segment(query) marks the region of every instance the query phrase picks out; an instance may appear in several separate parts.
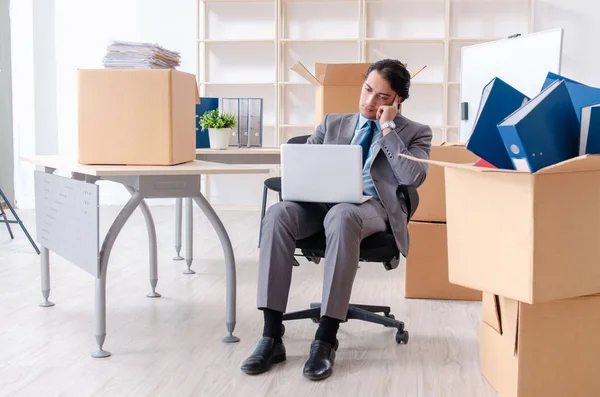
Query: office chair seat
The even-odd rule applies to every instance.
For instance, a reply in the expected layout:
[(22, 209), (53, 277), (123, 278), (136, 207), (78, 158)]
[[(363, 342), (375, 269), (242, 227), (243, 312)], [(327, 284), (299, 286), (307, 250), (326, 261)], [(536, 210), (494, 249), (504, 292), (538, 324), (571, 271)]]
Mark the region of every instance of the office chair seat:
[[(360, 249), (360, 255), (361, 261), (376, 262), (390, 262), (399, 257), (399, 251), (395, 243), (394, 235), (390, 232), (378, 232), (366, 238), (361, 242)], [(318, 257), (323, 257), (325, 253), (326, 243), (326, 239), (324, 231), (309, 237), (296, 242), (296, 247), (306, 253)]]

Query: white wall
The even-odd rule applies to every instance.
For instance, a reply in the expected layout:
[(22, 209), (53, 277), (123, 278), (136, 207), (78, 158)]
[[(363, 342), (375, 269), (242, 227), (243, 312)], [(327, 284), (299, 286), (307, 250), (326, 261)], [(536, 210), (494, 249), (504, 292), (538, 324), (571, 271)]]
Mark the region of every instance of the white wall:
[[(20, 71), (15, 77), (15, 145), (18, 155), (33, 154), (56, 154), (77, 158), (77, 68), (100, 68), (107, 44), (112, 40), (126, 40), (158, 43), (164, 47), (181, 52), (182, 64), (179, 70), (196, 73), (197, 63), (196, 22), (196, 0), (167, 1), (163, 0), (105, 0), (101, 1), (81, 0), (13, 0), (11, 4), (13, 27), (13, 48), (17, 47), (16, 55), (13, 59), (13, 68)], [(33, 168), (20, 163), (16, 179), (16, 194), (20, 207), (31, 207), (33, 203)], [(128, 194), (118, 185), (103, 182), (101, 204), (120, 204), (127, 200)]]
[(600, 62), (600, 52), (598, 48), (597, 39), (600, 35), (600, 0), (535, 0), (535, 15), (534, 28), (538, 31), (562, 27), (564, 31), (563, 52), (561, 74), (587, 84), (600, 87), (600, 75), (598, 66)]

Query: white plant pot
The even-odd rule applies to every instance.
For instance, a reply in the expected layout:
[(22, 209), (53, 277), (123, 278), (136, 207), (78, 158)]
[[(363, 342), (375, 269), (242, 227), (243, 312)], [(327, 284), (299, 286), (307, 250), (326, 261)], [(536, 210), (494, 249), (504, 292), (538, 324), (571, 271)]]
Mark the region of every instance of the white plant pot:
[(210, 148), (220, 150), (227, 149), (229, 145), (229, 139), (231, 132), (230, 128), (219, 129), (213, 128), (208, 128), (209, 136)]

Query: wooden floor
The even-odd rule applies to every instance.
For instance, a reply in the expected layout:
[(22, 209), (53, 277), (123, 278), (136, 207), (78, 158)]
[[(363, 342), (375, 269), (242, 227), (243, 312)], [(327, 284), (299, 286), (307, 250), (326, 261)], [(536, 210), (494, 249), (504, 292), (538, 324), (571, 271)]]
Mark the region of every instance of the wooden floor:
[[(302, 377), (302, 370), (317, 325), (308, 320), (287, 323), (285, 342), (289, 358), (268, 373), (253, 377), (243, 374), (239, 369), (240, 364), (252, 351), (262, 331), (262, 315), (255, 307), (256, 296), (258, 211), (219, 211), (232, 239), (237, 259), (238, 298), (236, 335), (242, 339), (240, 343), (230, 345), (219, 342), (225, 331), (225, 276), (221, 249), (215, 234), (198, 210), (195, 214), (195, 276), (183, 275), (184, 263), (173, 261), (173, 207), (152, 207), (159, 239), (159, 299), (149, 299), (147, 236), (143, 216), (136, 211), (118, 239), (110, 258), (107, 293), (107, 338), (105, 348), (114, 354), (108, 359), (94, 359), (89, 355), (94, 348), (94, 278), (57, 256), (51, 255), (52, 308), (41, 308), (39, 260), (20, 230), (15, 230), (16, 240), (10, 240), (6, 229), (0, 224), (0, 396), (302, 396), (424, 396), (483, 397), (497, 395), (479, 371), (478, 340), (479, 303), (419, 300), (404, 300), (403, 295), (403, 268), (388, 272), (379, 264), (361, 264), (353, 290), (353, 302), (369, 304), (391, 304), (393, 315), (405, 322), (410, 334), (409, 345), (396, 345), (395, 330), (354, 321), (342, 325), (339, 334), (340, 344), (333, 377), (321, 382), (312, 382)], [(288, 310), (300, 310), (321, 298), (322, 267), (302, 260), (301, 267), (295, 268)], [(120, 209), (102, 207), (101, 226), (105, 232)], [(36, 230), (33, 211), (22, 211), (21, 215), (32, 233)]]

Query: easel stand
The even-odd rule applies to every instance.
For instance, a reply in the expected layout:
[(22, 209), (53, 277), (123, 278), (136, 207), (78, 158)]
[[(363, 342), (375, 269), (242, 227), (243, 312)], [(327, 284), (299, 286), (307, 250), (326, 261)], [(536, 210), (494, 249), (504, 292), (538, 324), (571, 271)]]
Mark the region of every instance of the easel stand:
[(12, 214), (15, 219), (11, 220), (8, 219), (3, 207), (0, 203), (0, 215), (3, 219), (0, 219), (0, 223), (6, 224), (8, 231), (10, 235), (11, 239), (14, 239), (14, 235), (11, 229), (10, 224), (18, 224), (21, 228), (25, 234), (31, 244), (37, 253), (37, 254), (41, 254), (39, 249), (33, 240), (28, 231), (7, 198), (1, 188), (0, 191), (0, 195), (3, 202), (5, 202), (9, 210)]

